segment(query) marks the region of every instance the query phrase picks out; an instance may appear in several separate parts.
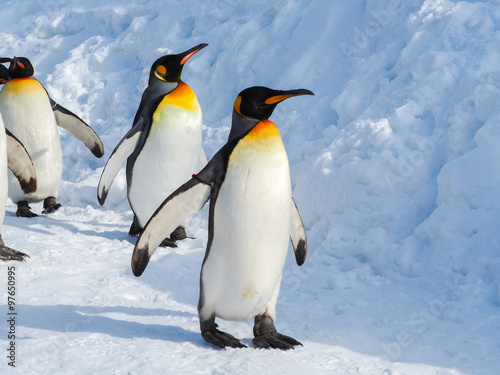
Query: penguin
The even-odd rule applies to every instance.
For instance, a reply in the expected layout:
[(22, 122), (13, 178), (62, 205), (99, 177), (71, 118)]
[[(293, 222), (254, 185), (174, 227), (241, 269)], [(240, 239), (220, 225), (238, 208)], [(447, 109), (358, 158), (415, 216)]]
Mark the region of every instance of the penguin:
[(290, 237), (298, 266), (303, 265), (307, 252), (307, 240), (300, 215), (292, 197), (288, 158), (278, 128), (269, 119), (277, 104), (288, 98), (301, 95), (314, 95), (311, 91), (303, 89), (283, 91), (257, 86), (244, 89), (236, 98), (233, 109), (232, 125), (228, 141), (199, 173), (182, 185), (163, 202), (147, 224), (137, 242), (132, 255), (131, 265), (135, 276), (141, 275), (164, 235), (174, 228), (187, 217), (198, 211), (210, 200), (209, 211), (208, 239), (200, 276), (200, 289), (198, 312), (202, 337), (210, 344), (218, 348), (235, 347), (246, 347), (237, 338), (216, 328), (215, 317), (235, 321), (242, 321), (254, 318), (253, 337), (252, 343), (255, 347), (289, 349), (302, 344), (293, 338), (278, 333), (274, 325), (276, 318), (276, 306), (288, 244)]
[[(134, 218), (128, 234), (134, 236), (139, 235), (155, 210), (176, 188), (205, 166), (207, 161), (202, 145), (202, 112), (198, 101), (193, 91), (181, 78), (183, 67), (190, 58), (209, 44), (200, 44), (182, 53), (162, 56), (155, 61), (150, 70), (148, 87), (144, 91), (140, 105), (134, 119), (132, 128), (117, 145), (103, 170), (98, 187), (98, 202), (103, 205), (113, 180), (126, 159), (127, 194), (129, 202), (134, 214)], [(176, 247), (175, 241), (186, 238), (185, 228), (187, 221), (181, 224), (162, 242), (162, 246)]]
[(15, 176), (9, 172), (9, 198), (18, 205), (16, 215), (20, 217), (36, 217), (37, 215), (30, 210), (29, 203), (43, 202), (44, 209), (42, 213), (47, 214), (54, 212), (62, 206), (56, 202), (62, 174), (62, 151), (57, 126), (65, 129), (87, 146), (95, 156), (99, 158), (103, 156), (104, 150), (103, 144), (95, 132), (82, 120), (77, 116), (51, 99), (44, 87), (34, 76), (34, 68), (31, 62), (26, 57), (16, 57), (12, 58), (0, 58), (1, 63), (10, 62), (9, 71), (10, 80), (4, 86), (0, 94), (0, 112), (3, 117), (4, 125), (18, 137), (32, 157), (36, 172), (38, 187), (36, 192), (28, 194), (21, 190)]
[[(12, 133), (5, 129), (3, 123), (1, 115), (0, 116), (0, 260), (6, 261), (11, 260), (22, 261), (29, 256), (22, 252), (7, 247), (2, 239), (1, 228), (5, 215), (5, 208), (7, 197), (8, 184), (7, 177), (7, 168), (9, 168), (18, 180), (22, 190), (26, 193), (33, 193), (36, 189), (36, 176), (34, 166), (31, 159), (23, 145), (19, 141)], [(0, 84), (5, 84), (9, 79), (7, 67), (0, 64)]]

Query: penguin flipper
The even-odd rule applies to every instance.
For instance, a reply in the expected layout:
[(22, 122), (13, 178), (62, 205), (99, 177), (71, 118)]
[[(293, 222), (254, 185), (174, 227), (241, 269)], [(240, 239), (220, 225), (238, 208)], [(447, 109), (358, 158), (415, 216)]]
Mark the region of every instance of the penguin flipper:
[(124, 137), (117, 146), (116, 146), (106, 164), (101, 175), (98, 187), (98, 200), (101, 205), (103, 205), (107, 196), (110, 187), (114, 179), (125, 161), (134, 151), (140, 138), (142, 131), (138, 129), (135, 125)]
[(5, 129), (6, 133), (7, 147), (7, 158), (8, 168), (11, 170), (18, 180), (24, 193), (26, 194), (35, 193), (37, 186), (36, 175), (34, 166), (32, 160), (24, 146), (9, 130)]
[(135, 276), (140, 276), (146, 268), (150, 258), (163, 240), (167, 236), (175, 230), (182, 222), (195, 213), (201, 210), (210, 197), (212, 189), (211, 185), (203, 182), (198, 179), (193, 177), (170, 195), (160, 206), (152, 216), (146, 225), (135, 246), (131, 263), (133, 272)]
[(303, 223), (296, 205), (292, 197), (292, 216), (290, 232), (290, 236), (294, 250), (296, 261), (299, 266), (303, 264), (306, 258), (307, 252), (307, 241)]
[(94, 130), (76, 115), (51, 99), (51, 102), (57, 125), (62, 128), (70, 132), (75, 137), (84, 143), (96, 157), (101, 158), (104, 154), (104, 147), (102, 142)]

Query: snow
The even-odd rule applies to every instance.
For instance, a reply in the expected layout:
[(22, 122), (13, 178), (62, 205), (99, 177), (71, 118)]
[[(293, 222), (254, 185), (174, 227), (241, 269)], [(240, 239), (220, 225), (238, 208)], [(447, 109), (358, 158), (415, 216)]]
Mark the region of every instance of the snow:
[[(9, 247), (30, 253), (26, 263), (2, 263), (1, 304), (7, 302), (7, 266), (15, 265), (17, 286), (16, 369), (8, 367), (7, 310), (1, 320), (2, 373), (101, 374), (191, 373), (196, 374), (425, 374), (482, 375), (498, 374), (500, 366), (500, 197), (499, 62), (500, 12), (498, 1), (400, 0), (373, 1), (287, 0), (245, 2), (230, 0), (157, 1), (27, 0), (0, 4), (2, 56), (29, 56), (35, 67), (36, 75), (54, 99), (86, 120), (100, 136), (107, 151), (103, 159), (95, 159), (83, 144), (61, 129), (64, 167), (59, 200), (64, 207), (54, 214), (28, 220), (15, 217), (15, 207), (9, 200), (1, 234)], [(287, 258), (278, 305), (277, 329), (305, 344), (293, 351), (262, 350), (251, 347), (252, 323), (218, 321), (221, 327), (249, 345), (249, 349), (214, 350), (201, 339), (197, 314), (199, 273), (207, 237), (207, 208), (194, 217), (187, 231), (194, 239), (182, 241), (177, 249), (158, 249), (141, 278), (133, 277), (129, 261), (136, 239), (126, 235), (133, 216), (127, 202), (124, 168), (118, 176), (103, 207), (97, 203), (95, 187), (109, 154), (131, 126), (152, 62), (162, 54), (180, 52), (204, 41), (210, 45), (188, 62), (182, 77), (195, 90), (203, 110), (204, 146), (209, 158), (224, 144), (229, 133), (232, 103), (240, 90), (256, 84), (278, 89), (308, 88), (317, 95), (290, 99), (278, 106), (271, 119), (278, 125), (289, 155), (294, 197), (307, 229), (309, 253), (304, 265), (297, 268), (291, 250)]]

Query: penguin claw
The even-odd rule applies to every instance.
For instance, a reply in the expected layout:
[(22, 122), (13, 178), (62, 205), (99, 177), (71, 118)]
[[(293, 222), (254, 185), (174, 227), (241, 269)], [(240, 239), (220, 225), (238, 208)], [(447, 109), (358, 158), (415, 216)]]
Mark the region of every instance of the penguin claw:
[(12, 260), (19, 261), (21, 262), (25, 260), (24, 258), (28, 257), (29, 259), (29, 255), (13, 249), (11, 249), (5, 246), (1, 246), (0, 249), (0, 260), (7, 261)]
[(253, 345), (257, 347), (261, 348), (270, 349), (268, 348), (287, 350), (292, 349), (296, 346), (303, 346), (300, 342), (288, 336), (280, 334), (276, 332), (267, 333), (262, 335), (256, 336), (252, 341)]
[(238, 348), (246, 348), (246, 345), (242, 344), (238, 339), (231, 335), (225, 332), (216, 329), (212, 329), (204, 332), (202, 332), (202, 337), (210, 344), (218, 348), (223, 349), (227, 347)]
[(44, 214), (49, 214), (54, 212), (58, 210), (62, 205), (56, 202), (56, 201), (54, 197), (49, 197), (44, 200), (44, 210), (41, 212)]
[(17, 203), (17, 207), (16, 216), (19, 217), (24, 217), (29, 218), (38, 217), (38, 215), (32, 212), (30, 207), (26, 201), (21, 201)]
[(167, 237), (161, 242), (159, 246), (162, 247), (167, 247), (176, 248), (177, 246), (176, 241), (171, 239)]

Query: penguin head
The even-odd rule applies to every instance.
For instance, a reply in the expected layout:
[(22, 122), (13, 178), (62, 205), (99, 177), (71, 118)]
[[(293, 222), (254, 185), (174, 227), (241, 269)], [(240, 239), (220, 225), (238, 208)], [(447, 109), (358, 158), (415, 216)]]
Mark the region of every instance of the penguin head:
[(6, 83), (9, 79), (9, 75), (8, 70), (4, 65), (0, 64), (0, 85), (2, 85)]
[(9, 75), (11, 79), (22, 78), (31, 78), (34, 74), (34, 68), (31, 62), (27, 58), (23, 57), (15, 57), (11, 59), (9, 58), (0, 58), (0, 62), (10, 62), (9, 71)]
[(232, 124), (228, 140), (228, 142), (232, 141), (241, 135), (249, 131), (262, 120), (267, 120), (271, 115), (278, 104), (283, 101), (291, 97), (303, 95), (315, 95), (310, 91), (305, 89), (287, 90), (289, 91), (275, 90), (260, 86), (254, 86), (246, 89), (240, 92), (234, 103), (233, 112)]
[(182, 53), (173, 55), (165, 55), (156, 60), (152, 66), (150, 73), (149, 83), (151, 84), (156, 81), (172, 83), (178, 83), (185, 63), (197, 52), (209, 44), (202, 43)]
[(259, 86), (255, 86), (246, 89), (240, 92), (234, 103), (234, 111), (241, 116), (257, 120), (263, 120), (269, 118), (278, 104), (283, 101), (291, 97), (303, 95), (315, 95), (310, 91), (305, 89), (287, 90), (275, 90), (265, 87)]

